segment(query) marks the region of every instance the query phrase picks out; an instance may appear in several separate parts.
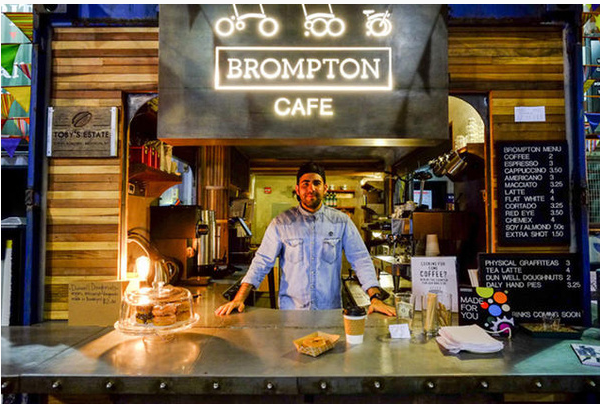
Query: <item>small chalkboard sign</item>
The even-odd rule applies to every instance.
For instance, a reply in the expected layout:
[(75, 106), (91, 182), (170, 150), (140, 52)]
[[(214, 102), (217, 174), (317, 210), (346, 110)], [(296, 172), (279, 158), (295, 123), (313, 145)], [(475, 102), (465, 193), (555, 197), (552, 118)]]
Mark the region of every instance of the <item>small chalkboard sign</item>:
[(565, 141), (541, 141), (536, 142), (497, 142), (495, 150), (497, 154), (498, 204), (499, 219), (498, 224), (498, 244), (503, 246), (518, 245), (555, 245), (568, 244), (570, 240), (570, 219), (568, 147)]
[(546, 313), (558, 314), (563, 324), (583, 325), (583, 317), (584, 297), (582, 282), (582, 270), (578, 263), (576, 254), (545, 254), (479, 254), (479, 265), (481, 280), (484, 286), (507, 292), (510, 297), (512, 314), (517, 322), (535, 323), (542, 321), (542, 316)]

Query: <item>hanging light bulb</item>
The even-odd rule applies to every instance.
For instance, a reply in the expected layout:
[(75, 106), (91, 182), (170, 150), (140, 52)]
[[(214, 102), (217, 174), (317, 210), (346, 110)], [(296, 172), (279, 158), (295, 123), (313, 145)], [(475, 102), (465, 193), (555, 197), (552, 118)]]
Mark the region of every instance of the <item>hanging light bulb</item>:
[(148, 256), (142, 255), (136, 259), (136, 266), (138, 277), (141, 282), (146, 282), (150, 271), (150, 268), (151, 262)]

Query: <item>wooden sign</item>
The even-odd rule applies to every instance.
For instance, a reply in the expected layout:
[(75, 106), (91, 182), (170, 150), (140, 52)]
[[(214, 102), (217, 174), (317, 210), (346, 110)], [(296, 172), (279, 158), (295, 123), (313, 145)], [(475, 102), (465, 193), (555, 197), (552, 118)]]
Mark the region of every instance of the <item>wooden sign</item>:
[[(456, 257), (411, 257), (411, 264), (412, 293), (417, 296), (427, 295), (429, 293), (446, 293), (452, 295), (452, 311), (457, 311), (458, 305), (457, 286)], [(415, 310), (421, 310), (421, 303), (417, 297)]]
[(568, 149), (566, 142), (497, 142), (496, 147), (498, 166), (498, 210), (499, 214), (498, 231), (498, 244), (504, 246), (519, 245), (553, 245), (568, 244), (570, 240), (570, 213)]
[(479, 254), (479, 263), (482, 285), (506, 292), (510, 297), (512, 313), (516, 321), (528, 323), (540, 322), (544, 313), (559, 313), (562, 323), (582, 325), (583, 319), (583, 312), (584, 296), (582, 282), (582, 269), (575, 254), (560, 254), (545, 253), (541, 254)]
[(99, 108), (75, 107), (49, 107), (48, 112), (48, 130), (47, 157), (113, 157), (117, 156), (117, 107)]

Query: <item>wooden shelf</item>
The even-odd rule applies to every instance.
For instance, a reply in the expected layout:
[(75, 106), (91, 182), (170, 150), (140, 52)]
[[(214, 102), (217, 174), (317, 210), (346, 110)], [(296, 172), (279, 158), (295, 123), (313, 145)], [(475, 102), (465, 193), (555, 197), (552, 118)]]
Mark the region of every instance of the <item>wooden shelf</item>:
[(330, 188), (327, 192), (335, 193), (346, 194), (353, 194), (356, 192), (353, 190), (331, 190)]
[(181, 175), (168, 173), (167, 172), (152, 168), (143, 164), (136, 163), (129, 166), (129, 181), (143, 184), (146, 191), (145, 194), (146, 197), (158, 197), (168, 189), (173, 186), (181, 183)]

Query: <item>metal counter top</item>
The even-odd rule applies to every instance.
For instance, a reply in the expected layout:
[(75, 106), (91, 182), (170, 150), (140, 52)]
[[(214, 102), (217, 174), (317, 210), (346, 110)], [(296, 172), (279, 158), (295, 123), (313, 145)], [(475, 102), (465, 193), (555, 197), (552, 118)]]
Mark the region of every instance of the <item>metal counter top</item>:
[[(592, 392), (600, 395), (600, 368), (581, 365), (570, 346), (573, 341), (599, 345), (600, 329), (589, 329), (581, 340), (563, 340), (534, 338), (519, 332), (510, 340), (504, 338), (505, 350), (494, 354), (463, 353), (451, 355), (443, 351), (434, 340), (387, 340), (387, 326), (395, 320), (376, 313), (368, 317), (363, 345), (346, 345), (340, 310), (316, 311), (283, 311), (249, 307), (245, 313), (219, 318), (212, 312), (223, 300), (214, 286), (199, 289), (201, 295), (197, 305), (200, 321), (193, 327), (167, 342), (148, 341), (138, 337), (124, 335), (109, 327), (70, 327), (63, 323), (52, 322), (29, 327), (2, 327), (2, 393), (21, 392), (45, 394), (282, 394), (286, 395), (309, 394), (421, 393), (456, 394), (476, 391), (482, 393), (517, 392)], [(297, 353), (292, 341), (317, 330), (343, 336), (334, 349), (316, 358)]]

